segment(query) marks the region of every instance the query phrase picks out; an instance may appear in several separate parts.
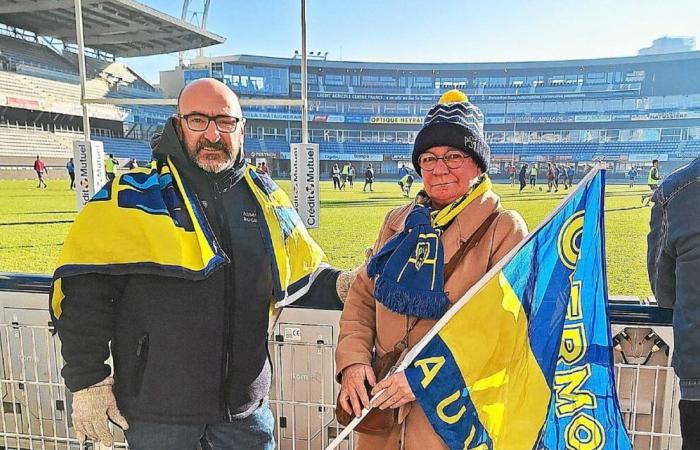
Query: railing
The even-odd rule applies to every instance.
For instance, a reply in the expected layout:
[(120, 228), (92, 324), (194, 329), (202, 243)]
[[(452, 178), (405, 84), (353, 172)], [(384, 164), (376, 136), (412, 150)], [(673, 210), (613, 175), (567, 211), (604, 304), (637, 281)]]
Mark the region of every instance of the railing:
[[(3, 397), (0, 406), (0, 447), (10, 449), (74, 450), (80, 448), (69, 417), (71, 399), (59, 373), (63, 365), (59, 339), (53, 335), (47, 311), (49, 277), (0, 274), (0, 391)], [(278, 450), (322, 450), (341, 431), (333, 415), (339, 386), (335, 381), (334, 353), (337, 340), (339, 311), (286, 308), (270, 337), (270, 354), (274, 369), (270, 398), (271, 408), (276, 419), (275, 436)], [(611, 301), (612, 330), (615, 335), (617, 389), (625, 423), (636, 450), (673, 450), (681, 448), (677, 405), (679, 393), (677, 380), (669, 363), (673, 348), (670, 312), (654, 306)], [(119, 428), (115, 428), (115, 448), (126, 449), (125, 437)], [(352, 450), (354, 437), (350, 436), (340, 449)]]

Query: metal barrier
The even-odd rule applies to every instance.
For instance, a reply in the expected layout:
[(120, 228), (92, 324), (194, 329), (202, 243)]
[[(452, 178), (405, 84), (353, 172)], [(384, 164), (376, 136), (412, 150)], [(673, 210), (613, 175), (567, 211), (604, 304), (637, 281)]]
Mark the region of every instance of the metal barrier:
[[(2, 396), (0, 428), (0, 448), (57, 450), (101, 447), (80, 446), (70, 422), (70, 397), (59, 374), (63, 361), (60, 352), (60, 341), (53, 335), (46, 310), (47, 298), (44, 285), (31, 280), (25, 283), (14, 283), (10, 291), (0, 274), (0, 392)], [(277, 425), (275, 430), (277, 447), (284, 450), (322, 449), (338, 435), (340, 428), (335, 420), (334, 409), (339, 386), (334, 379), (334, 352), (337, 342), (339, 311), (332, 311), (286, 308), (270, 338), (270, 354), (274, 368), (270, 402)], [(669, 363), (673, 348), (669, 313), (652, 306), (625, 304), (610, 304), (615, 338), (617, 388), (625, 422), (636, 449), (653, 450), (681, 449), (677, 406), (679, 392), (677, 380)], [(123, 433), (115, 427), (115, 448), (127, 449)], [(353, 435), (340, 448), (347, 450), (353, 449)]]

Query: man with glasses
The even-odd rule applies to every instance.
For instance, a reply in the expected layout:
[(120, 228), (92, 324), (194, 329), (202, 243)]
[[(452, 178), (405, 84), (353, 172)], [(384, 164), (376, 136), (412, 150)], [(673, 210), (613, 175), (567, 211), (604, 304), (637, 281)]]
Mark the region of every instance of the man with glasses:
[[(416, 401), (402, 371), (381, 381), (376, 379), (371, 362), (394, 350), (402, 351), (419, 341), (452, 304), (456, 301), (523, 238), (527, 231), (525, 223), (518, 213), (503, 209), (487, 175), (490, 159), (490, 150), (483, 136), (483, 114), (461, 91), (446, 92), (429, 112), (415, 141), (412, 157), (414, 168), (423, 180), (424, 188), (412, 203), (390, 211), (384, 221), (372, 251), (374, 255), (360, 271), (348, 294), (340, 321), (340, 331), (336, 353), (336, 375), (341, 384), (339, 403), (348, 414), (360, 415), (372, 396), (383, 390), (375, 405), (382, 409), (394, 409), (394, 426), (385, 432), (376, 434), (357, 433), (355, 449), (403, 448), (410, 450), (446, 448), (444, 442), (435, 432), (420, 405)], [(370, 393), (365, 385), (372, 386)]]
[[(179, 96), (177, 115), (168, 121), (160, 138), (154, 141), (153, 165), (120, 175), (90, 202), (102, 208), (112, 195), (135, 221), (122, 228), (131, 240), (144, 241), (156, 247), (155, 253), (168, 254), (171, 248), (156, 248), (171, 233), (186, 240), (185, 230), (202, 229), (193, 241), (207, 243), (214, 255), (199, 275), (184, 265), (195, 256), (187, 246), (178, 254), (184, 266), (164, 267), (154, 263), (143, 264), (137, 259), (147, 246), (130, 245), (129, 264), (108, 264), (92, 272), (63, 277), (54, 285), (65, 297), (51, 307), (66, 363), (62, 372), (68, 388), (73, 392), (73, 422), (78, 438), (113, 444), (107, 418), (123, 428), (132, 450), (194, 450), (199, 444), (218, 449), (274, 449), (274, 419), (267, 400), (271, 382), (271, 364), (267, 350), (267, 331), (272, 301), (299, 302), (326, 308), (340, 308), (349, 275), (320, 263), (324, 255), (308, 235), (287, 198), (268, 176), (245, 164), (243, 150), (245, 120), (237, 97), (225, 84), (210, 78), (188, 83)], [(281, 273), (294, 274), (297, 267), (307, 267), (307, 276), (283, 279)], [(114, 363), (114, 374), (105, 362), (111, 352)], [(154, 231), (144, 227), (152, 221)]]

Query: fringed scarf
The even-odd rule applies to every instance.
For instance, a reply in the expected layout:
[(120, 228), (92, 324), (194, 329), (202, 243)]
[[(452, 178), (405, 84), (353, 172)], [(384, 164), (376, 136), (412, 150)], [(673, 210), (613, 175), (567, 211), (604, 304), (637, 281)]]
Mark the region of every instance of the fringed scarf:
[(444, 252), (440, 237), (443, 231), (466, 206), (492, 188), (492, 184), (486, 174), (481, 179), (463, 196), (446, 207), (439, 210), (431, 211), (429, 197), (423, 192), (419, 193), (412, 209), (406, 218), (404, 230), (386, 242), (382, 248), (370, 261), (367, 268), (369, 277), (375, 279), (374, 298), (390, 310), (403, 315), (432, 319), (439, 319), (448, 309), (450, 302), (444, 290)]

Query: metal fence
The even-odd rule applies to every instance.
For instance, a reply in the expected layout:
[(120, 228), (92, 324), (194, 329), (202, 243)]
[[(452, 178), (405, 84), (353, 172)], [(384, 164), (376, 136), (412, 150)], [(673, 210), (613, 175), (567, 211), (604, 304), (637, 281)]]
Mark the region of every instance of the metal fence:
[[(60, 374), (63, 365), (58, 338), (52, 334), (45, 307), (46, 295), (30, 294), (16, 295), (0, 292), (0, 392), (2, 396), (0, 428), (0, 448), (57, 450), (101, 447), (80, 446), (70, 422), (70, 399)], [(277, 425), (275, 429), (277, 448), (287, 450), (309, 450), (324, 449), (341, 431), (334, 417), (335, 401), (339, 387), (334, 378), (334, 352), (337, 340), (339, 311), (288, 309), (281, 317), (270, 339), (270, 353), (273, 365), (273, 380), (269, 399)], [(638, 318), (627, 323), (614, 322), (617, 389), (625, 423), (637, 450), (668, 450), (681, 448), (677, 406), (679, 392), (677, 380), (669, 363), (672, 352), (672, 333), (668, 322), (652, 324)], [(115, 427), (115, 448), (127, 449), (123, 433)], [(352, 434), (340, 449), (347, 450), (354, 448)], [(36, 308), (22, 309), (12, 305), (31, 305), (36, 300)]]

